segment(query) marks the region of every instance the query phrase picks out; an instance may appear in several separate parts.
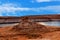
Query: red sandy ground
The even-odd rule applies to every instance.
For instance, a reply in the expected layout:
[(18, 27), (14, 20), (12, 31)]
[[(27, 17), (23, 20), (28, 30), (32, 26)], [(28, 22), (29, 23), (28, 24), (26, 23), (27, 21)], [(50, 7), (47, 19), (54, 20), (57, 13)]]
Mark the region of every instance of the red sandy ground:
[[(13, 37), (6, 38), (2, 37), (0, 37), (0, 40), (60, 40), (60, 31), (55, 31), (53, 32), (49, 32), (42, 35), (43, 37), (44, 38), (39, 38), (39, 37), (35, 39), (28, 39), (27, 37), (23, 36), (17, 35)], [(0, 28), (0, 31), (1, 35), (6, 36), (4, 35), (12, 34), (13, 36), (14, 32), (12, 31), (9, 32), (9, 30), (10, 30), (14, 27), (2, 27), (4, 28)], [(55, 28), (57, 27), (52, 27), (54, 28)], [(51, 27), (47, 27), (50, 28), (51, 28)]]

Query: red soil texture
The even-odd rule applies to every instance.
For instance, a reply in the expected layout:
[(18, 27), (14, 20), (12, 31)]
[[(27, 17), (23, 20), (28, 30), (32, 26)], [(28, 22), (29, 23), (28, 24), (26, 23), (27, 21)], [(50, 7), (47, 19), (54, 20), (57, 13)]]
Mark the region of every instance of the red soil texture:
[[(42, 16), (31, 16), (17, 17), (0, 17), (0, 22), (1, 20), (0, 24), (6, 23), (10, 24), (8, 23), (12, 23), (12, 25), (8, 25), (8, 26), (3, 25), (3, 28), (1, 25), (0, 30), (0, 40), (60, 40), (60, 35), (59, 37), (60, 33), (60, 27), (51, 26), (47, 26), (40, 24), (38, 24), (38, 22), (31, 21), (31, 19), (35, 19), (33, 20), (38, 19), (47, 19), (42, 21), (60, 21), (60, 15), (44, 15)], [(54, 19), (58, 19), (59, 20), (54, 20)]]

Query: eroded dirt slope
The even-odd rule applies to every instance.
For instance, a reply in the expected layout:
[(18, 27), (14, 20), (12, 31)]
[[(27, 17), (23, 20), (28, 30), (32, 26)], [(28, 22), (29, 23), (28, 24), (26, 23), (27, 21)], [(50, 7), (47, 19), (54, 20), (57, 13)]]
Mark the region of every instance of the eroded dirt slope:
[(49, 40), (47, 39), (52, 40), (60, 40), (60, 35), (59, 37), (60, 33), (60, 28), (58, 27), (59, 28), (55, 27), (50, 27), (38, 24), (35, 22), (22, 22), (18, 24), (11, 27), (6, 26), (8, 27), (4, 27), (0, 28), (0, 40), (28, 40), (32, 39), (30, 40), (35, 39), (36, 40), (37, 39), (41, 40), (44, 39)]
[(5, 18), (1, 17), (0, 18), (0, 22), (1, 20), (0, 24), (3, 23), (8, 23), (6, 24), (10, 23), (14, 24), (12, 23), (18, 23), (12, 26), (13, 25), (9, 25), (5, 27), (6, 26), (0, 27), (0, 40), (60, 40), (60, 35), (59, 37), (60, 33), (60, 27), (47, 26), (40, 24), (39, 24), (36, 22), (29, 20), (31, 19), (35, 20), (36, 19), (47, 19), (42, 21), (54, 21), (52, 20), (57, 21), (53, 19), (57, 19), (57, 17), (59, 22), (60, 16), (60, 15), (58, 15), (52, 16), (54, 15), (50, 16), (49, 15), (47, 16), (36, 16), (32, 17), (34, 16), (31, 16), (27, 17), (29, 16), (25, 17), (20, 17), (22, 18), (15, 17), (17, 18), (13, 17), (12, 18), (10, 17), (3, 17)]

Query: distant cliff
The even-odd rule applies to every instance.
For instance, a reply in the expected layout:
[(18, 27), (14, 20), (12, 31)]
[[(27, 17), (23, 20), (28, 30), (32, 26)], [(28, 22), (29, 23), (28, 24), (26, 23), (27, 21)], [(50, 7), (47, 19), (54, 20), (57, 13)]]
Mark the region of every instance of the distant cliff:
[[(0, 17), (0, 23), (18, 23), (22, 21), (23, 20), (32, 20), (33, 21), (37, 19), (40, 19), (40, 21), (56, 21), (60, 21), (60, 15), (35, 15), (33, 16), (28, 16), (16, 17), (6, 17), (8, 16), (4, 17)], [(44, 18), (46, 20), (43, 20)], [(41, 20), (41, 19), (42, 19), (42, 20)]]

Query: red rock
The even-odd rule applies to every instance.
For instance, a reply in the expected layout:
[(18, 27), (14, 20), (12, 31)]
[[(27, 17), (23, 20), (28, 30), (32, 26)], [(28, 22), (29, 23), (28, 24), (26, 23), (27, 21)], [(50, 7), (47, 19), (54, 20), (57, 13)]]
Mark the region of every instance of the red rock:
[[(13, 24), (13, 26), (9, 25), (5, 27), (6, 26), (4, 25), (3, 25), (4, 27), (1, 27), (0, 30), (0, 40), (27, 40), (32, 39), (30, 40), (35, 39), (37, 39), (35, 40), (40, 39), (41, 40), (45, 39), (49, 40), (47, 39), (52, 40), (60, 40), (60, 35), (59, 37), (60, 33), (60, 27), (47, 26), (40, 24), (36, 23), (39, 22), (39, 21), (35, 21), (36, 19), (40, 19), (40, 21), (40, 22), (45, 21), (43, 22), (52, 21), (60, 21), (60, 15), (44, 15), (38, 16), (40, 15), (36, 16), (31, 16), (17, 17), (0, 17), (0, 22), (1, 20), (0, 24), (9, 24)], [(41, 21), (41, 19), (42, 19), (42, 20)], [(46, 20), (43, 20), (44, 19)], [(55, 20), (56, 19), (58, 20)], [(14, 23), (15, 23), (15, 24), (14, 25)]]

